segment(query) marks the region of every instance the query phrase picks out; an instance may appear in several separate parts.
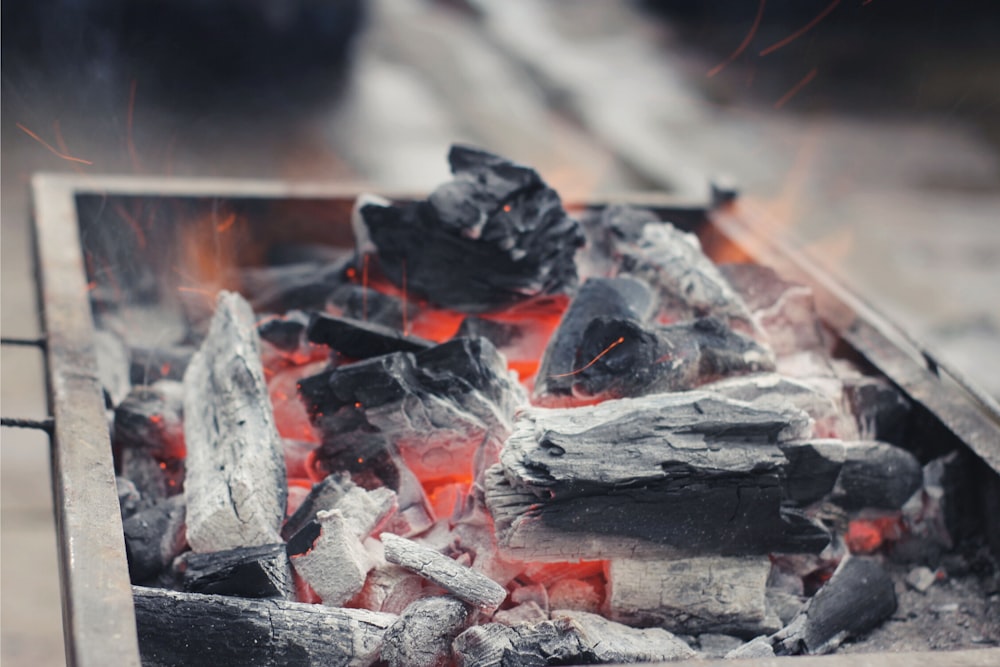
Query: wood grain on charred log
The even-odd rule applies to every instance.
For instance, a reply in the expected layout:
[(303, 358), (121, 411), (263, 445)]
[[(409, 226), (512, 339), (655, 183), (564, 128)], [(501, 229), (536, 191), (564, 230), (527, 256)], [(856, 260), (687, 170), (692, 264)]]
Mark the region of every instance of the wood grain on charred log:
[(386, 632), (380, 657), (391, 667), (448, 667), (451, 663), (451, 648), (453, 640), (465, 629), (472, 617), (471, 609), (464, 603), (455, 598), (440, 596), (421, 599), (411, 603)]

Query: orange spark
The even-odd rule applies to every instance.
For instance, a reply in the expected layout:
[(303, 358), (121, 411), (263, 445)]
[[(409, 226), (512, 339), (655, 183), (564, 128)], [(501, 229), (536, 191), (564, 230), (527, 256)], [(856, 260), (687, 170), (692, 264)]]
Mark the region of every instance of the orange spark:
[(126, 140), (128, 152), (132, 163), (133, 168), (137, 173), (142, 171), (133, 137), (133, 128), (137, 82), (136, 78), (131, 80), (126, 120)]
[(236, 220), (236, 213), (229, 213), (221, 222), (216, 225), (217, 232), (221, 233), (226, 231), (231, 228), (234, 224)]
[(801, 36), (813, 28), (839, 5), (840, 0), (833, 0), (833, 2), (828, 6), (817, 16), (804, 26), (787, 37), (761, 51), (759, 55), (764, 56), (769, 54), (785, 46)]
[(549, 376), (555, 378), (571, 376), (583, 372), (593, 365), (612, 350), (624, 342), (624, 337), (620, 337), (612, 343), (595, 357), (587, 364), (582, 368), (565, 373)]
[(774, 109), (780, 109), (789, 101), (806, 85), (814, 79), (819, 69), (815, 67), (808, 73), (774, 104)]
[(93, 165), (92, 161), (87, 160), (69, 155), (56, 149), (45, 141), (35, 133), (20, 123), (16, 123), (16, 127), (35, 140), (53, 154), (60, 158), (71, 162), (88, 165)]
[(722, 62), (710, 70), (706, 76), (713, 77), (723, 70), (722, 69), (739, 57), (750, 44), (758, 29), (765, 8), (766, 0), (760, 0), (757, 13), (748, 33), (744, 39), (733, 53)]
[(92, 280), (93, 281), (88, 282), (86, 286), (87, 291), (93, 291), (97, 286), (97, 285), (96, 281)]

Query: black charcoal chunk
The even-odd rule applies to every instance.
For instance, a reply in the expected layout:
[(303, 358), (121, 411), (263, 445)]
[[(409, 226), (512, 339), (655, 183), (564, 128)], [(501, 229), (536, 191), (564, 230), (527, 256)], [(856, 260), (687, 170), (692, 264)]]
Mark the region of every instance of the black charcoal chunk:
[(170, 346), (168, 347), (132, 347), (129, 352), (130, 356), (130, 378), (133, 385), (150, 385), (161, 379), (166, 379), (178, 381), (182, 380), (188, 364), (195, 351), (195, 347), (185, 346)]
[(844, 464), (846, 454), (844, 443), (837, 440), (817, 440), (813, 441), (797, 441), (778, 444), (788, 461), (785, 470), (785, 483), (787, 496), (790, 501), (799, 506), (807, 506), (824, 498), (832, 491)]
[(906, 396), (886, 379), (869, 376), (856, 376), (843, 379), (845, 396), (857, 420), (860, 432), (866, 437), (899, 445), (903, 443), (912, 407)]
[(783, 479), (786, 459), (776, 443), (799, 438), (810, 429), (808, 416), (793, 408), (765, 408), (698, 391), (615, 400), (584, 408), (523, 410), (500, 455), (501, 463), (486, 472), (486, 502), (492, 513), (501, 552), (520, 559), (553, 561), (674, 555), (751, 555), (772, 552), (819, 552), (830, 540), (826, 531), (787, 505)]
[(160, 460), (147, 451), (140, 449), (123, 449), (119, 453), (120, 475), (133, 483), (141, 496), (140, 507), (145, 508), (183, 492), (185, 472), (185, 459)]
[(174, 565), (179, 572), (184, 590), (189, 592), (257, 598), (271, 598), (294, 599), (295, 591), (285, 545), (279, 544), (245, 547), (228, 550), (201, 554), (190, 552), (182, 555)]
[(339, 287), (331, 294), (328, 303), (340, 311), (342, 316), (375, 324), (398, 330), (403, 329), (404, 319), (404, 308), (408, 318), (412, 319), (418, 312), (417, 304), (410, 302), (405, 305), (401, 299), (362, 285), (348, 283)]
[(346, 475), (329, 475), (320, 482), (313, 485), (309, 493), (292, 516), (288, 518), (282, 528), (281, 535), (282, 539), (288, 541), (310, 523), (315, 522), (316, 514), (320, 511), (324, 511), (334, 508), (339, 500), (346, 495), (349, 490), (355, 486)]
[(858, 510), (868, 508), (898, 510), (923, 484), (923, 470), (916, 458), (906, 450), (887, 443), (877, 442), (854, 442), (845, 444), (845, 460), (831, 499), (835, 503), (848, 510)]
[(655, 304), (652, 292), (644, 282), (630, 278), (590, 278), (581, 287), (568, 308), (545, 350), (536, 379), (535, 395), (569, 395), (575, 379), (572, 374), (578, 367), (577, 360), (587, 326), (598, 317), (627, 318), (643, 322), (653, 314)]
[(395, 352), (418, 352), (433, 347), (434, 343), (417, 337), (405, 336), (399, 332), (378, 324), (328, 315), (316, 312), (312, 317), (307, 332), (307, 337), (311, 342), (326, 345), (346, 357), (354, 359), (366, 359)]
[(175, 381), (161, 380), (153, 385), (134, 387), (114, 410), (114, 439), (116, 447), (143, 449), (163, 459), (184, 457), (183, 410), (183, 385)]
[(421, 599), (411, 603), (387, 631), (380, 657), (390, 667), (448, 667), (451, 663), (451, 644), (461, 631), (465, 629), (472, 616), (471, 609), (461, 601), (451, 597), (438, 596)]
[(854, 556), (845, 558), (829, 580), (807, 604), (801, 613), (772, 638), (776, 654), (826, 653), (836, 649), (845, 639), (869, 632), (894, 613), (898, 605), (892, 579), (875, 559)]
[(383, 273), (397, 286), (402, 286), (405, 277), (408, 291), (441, 306), (473, 314), (498, 310), (537, 296), (568, 292), (576, 288), (577, 277), (574, 254), (584, 241), (579, 224), (565, 213), (557, 193), (546, 185), (534, 170), (479, 149), (454, 145), (448, 154), (454, 180), (437, 188), (427, 200), (389, 205), (362, 203), (358, 211), (359, 221), (355, 231), (363, 248), (370, 242), (377, 250), (377, 262)]
[(224, 666), (285, 667), (289, 665), (327, 665), (341, 667), (367, 667), (377, 660), (385, 632), (395, 619), (394, 615), (358, 609), (345, 609), (273, 599), (254, 599), (180, 592), (134, 586), (133, 593), (142, 665), (149, 667), (217, 667)]
[(288, 312), (283, 316), (274, 316), (266, 317), (258, 323), (257, 328), (260, 338), (282, 351), (289, 352), (297, 350), (305, 340), (305, 333), (311, 317), (303, 311), (294, 310)]
[(735, 332), (719, 319), (703, 318), (686, 323), (660, 327), (650, 327), (630, 319), (599, 317), (591, 321), (584, 331), (574, 364), (577, 370), (566, 379), (571, 380), (574, 393), (581, 396), (619, 398), (656, 393), (687, 390), (723, 378), (774, 370), (774, 359), (770, 352), (749, 337)]
[(126, 551), (131, 579), (135, 584), (150, 580), (168, 567), (176, 556), (180, 554), (186, 546), (185, 529), (185, 506), (183, 496), (174, 496), (146, 509), (137, 512), (123, 522)]

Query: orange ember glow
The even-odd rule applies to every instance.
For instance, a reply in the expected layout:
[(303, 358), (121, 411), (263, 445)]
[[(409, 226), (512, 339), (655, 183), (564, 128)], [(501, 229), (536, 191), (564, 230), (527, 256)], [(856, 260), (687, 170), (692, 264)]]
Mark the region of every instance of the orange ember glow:
[(871, 554), (877, 550), (886, 543), (896, 541), (902, 537), (905, 532), (905, 527), (901, 517), (897, 514), (889, 516), (856, 519), (850, 522), (848, 529), (844, 537), (848, 549), (854, 554)]
[(613, 342), (583, 367), (566, 373), (553, 375), (553, 378), (572, 376), (580, 373), (588, 369), (612, 350), (623, 343), (624, 343), (624, 337), (620, 337)]

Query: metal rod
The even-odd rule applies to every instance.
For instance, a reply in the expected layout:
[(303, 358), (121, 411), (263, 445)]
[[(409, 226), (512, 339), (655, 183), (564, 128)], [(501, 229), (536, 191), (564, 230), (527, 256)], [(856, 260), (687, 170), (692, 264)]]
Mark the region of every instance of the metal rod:
[(45, 348), (47, 341), (44, 337), (34, 338), (1, 337), (0, 337), (0, 345), (31, 347)]
[(54, 421), (50, 416), (42, 419), (20, 418), (2, 417), (0, 426), (6, 427), (35, 429), (44, 431), (51, 434), (54, 428)]

